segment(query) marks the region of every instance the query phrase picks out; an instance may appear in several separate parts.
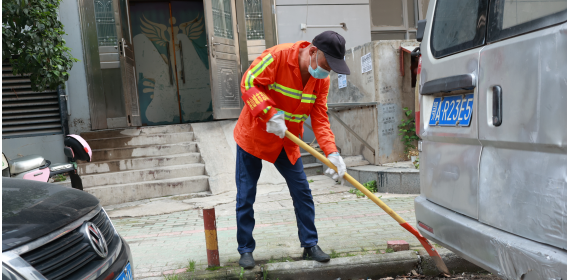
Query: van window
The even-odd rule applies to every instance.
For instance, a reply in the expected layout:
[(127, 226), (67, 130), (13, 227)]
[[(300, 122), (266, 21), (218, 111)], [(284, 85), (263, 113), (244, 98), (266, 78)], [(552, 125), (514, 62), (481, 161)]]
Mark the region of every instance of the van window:
[(486, 21), (486, 16), (488, 0), (439, 0), (436, 5), (431, 32), (431, 50), (433, 55), (437, 58), (469, 49), (483, 45), (485, 43)]
[(491, 0), (491, 4), (489, 16), (489, 41), (491, 42), (522, 34), (566, 21), (567, 11), (567, 4), (566, 0), (542, 0), (538, 1), (518, 0)]

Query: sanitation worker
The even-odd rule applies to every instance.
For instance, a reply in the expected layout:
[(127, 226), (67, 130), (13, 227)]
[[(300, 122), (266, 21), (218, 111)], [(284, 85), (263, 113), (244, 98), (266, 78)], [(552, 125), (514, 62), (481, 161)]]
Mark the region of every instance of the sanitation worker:
[(331, 258), (318, 247), (318, 236), (314, 221), (315, 211), (313, 199), (300, 156), (300, 147), (284, 136), (287, 130), (296, 135), (303, 135), (303, 123), (310, 115), (313, 130), (320, 147), (331, 162), (337, 167), (338, 173), (329, 168), (326, 172), (333, 175), (333, 179), (341, 179), (346, 171), (346, 165), (337, 150), (327, 114), (327, 97), (329, 89), (329, 75), (331, 70), (340, 74), (350, 74), (350, 70), (344, 60), (345, 48), (345, 39), (338, 33), (331, 31), (325, 31), (314, 38), (312, 42), (302, 41), (277, 45), (264, 51), (251, 65), (242, 78), (241, 85), (242, 98), (245, 104), (234, 131), (234, 138), (237, 144), (236, 167), (236, 183), (237, 187), (236, 208), (238, 252), (241, 256), (239, 263), (241, 267), (252, 268), (256, 265), (252, 254), (256, 244), (252, 234), (255, 224), (253, 205), (256, 197), (256, 187), (262, 168), (262, 159), (272, 163), (286, 180), (293, 202), (298, 230), (298, 236), (303, 250), (303, 258), (324, 262)]

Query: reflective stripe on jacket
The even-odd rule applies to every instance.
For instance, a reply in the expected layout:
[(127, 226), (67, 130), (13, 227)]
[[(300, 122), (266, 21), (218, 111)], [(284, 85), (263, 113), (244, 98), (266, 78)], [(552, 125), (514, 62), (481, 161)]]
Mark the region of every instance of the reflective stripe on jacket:
[(281, 44), (266, 50), (257, 58), (253, 62), (242, 78), (241, 85), (242, 97), (245, 104), (234, 130), (234, 139), (241, 148), (253, 155), (269, 162), (274, 163), (284, 146), (288, 157), (293, 165), (300, 157), (300, 150), (298, 146), (287, 138), (281, 139), (276, 135), (266, 132), (266, 122), (278, 111), (283, 111), (288, 129), (293, 135), (302, 135), (304, 121), (310, 116), (313, 130), (320, 147), (328, 157), (329, 153), (337, 152), (327, 113), (327, 98), (330, 80), (328, 77), (320, 80), (310, 77), (304, 89), (303, 88), (298, 59), (299, 49), (306, 47), (311, 43), (304, 41), (293, 43)]

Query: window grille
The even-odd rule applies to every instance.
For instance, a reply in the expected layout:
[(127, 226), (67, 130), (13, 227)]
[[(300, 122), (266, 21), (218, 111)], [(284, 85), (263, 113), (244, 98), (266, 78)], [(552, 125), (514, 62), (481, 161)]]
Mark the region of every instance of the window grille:
[(214, 35), (217, 36), (226, 38), (230, 39), (234, 39), (233, 34), (233, 28), (231, 10), (231, 4), (230, 0), (212, 0), (212, 8), (214, 28)]
[(262, 9), (262, 4), (261, 0), (245, 0), (245, 9), (247, 36), (247, 40), (255, 40), (264, 39), (264, 31)]
[(100, 46), (117, 46), (118, 42), (117, 41), (116, 24), (115, 24), (113, 4), (112, 0), (94, 0), (95, 15), (98, 44)]

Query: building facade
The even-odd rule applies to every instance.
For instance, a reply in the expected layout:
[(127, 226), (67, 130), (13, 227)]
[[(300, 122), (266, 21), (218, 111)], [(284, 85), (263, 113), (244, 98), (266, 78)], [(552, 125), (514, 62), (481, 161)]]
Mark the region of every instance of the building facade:
[[(239, 84), (243, 73), (254, 59), (265, 49), (280, 43), (309, 40), (324, 30), (335, 30), (347, 38), (347, 48), (358, 46), (376, 39), (396, 39), (415, 38), (415, 24), (422, 16), (428, 0), (332, 0), (188, 0), (184, 1), (112, 0), (63, 0), (60, 5), (60, 18), (67, 33), (64, 37), (72, 55), (80, 60), (71, 68), (69, 80), (62, 91), (37, 94), (25, 104), (14, 96), (29, 89), (17, 88), (16, 82), (3, 83), (3, 151), (10, 158), (31, 154), (40, 154), (53, 162), (64, 161), (62, 149), (64, 133), (78, 134), (94, 130), (200, 122), (237, 118), (243, 105), (240, 97)], [(9, 111), (23, 106), (27, 109), (45, 110), (49, 107), (53, 116), (45, 117), (32, 115), (28, 112), (9, 115)], [(3, 65), (3, 74), (9, 75), (9, 65)]]

